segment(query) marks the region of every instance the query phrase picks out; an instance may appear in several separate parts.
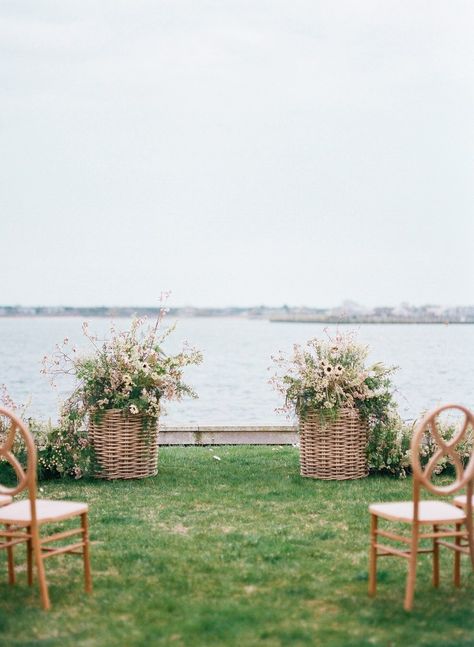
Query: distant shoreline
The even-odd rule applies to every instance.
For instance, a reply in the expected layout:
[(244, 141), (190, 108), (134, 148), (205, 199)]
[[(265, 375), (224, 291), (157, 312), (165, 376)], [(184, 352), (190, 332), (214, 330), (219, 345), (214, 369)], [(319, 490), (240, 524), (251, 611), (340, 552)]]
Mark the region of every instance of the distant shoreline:
[[(438, 306), (405, 306), (401, 308), (381, 307), (371, 309), (333, 308), (292, 307), (288, 306), (272, 307), (262, 305), (251, 307), (195, 307), (191, 306), (171, 307), (166, 310), (169, 317), (182, 318), (227, 318), (268, 321), (272, 323), (300, 323), (334, 325), (423, 324), (433, 325), (474, 324), (474, 306), (463, 306), (451, 308), (445, 308)], [(161, 307), (101, 306), (88, 307), (56, 306), (0, 306), (0, 318), (19, 319), (79, 317), (83, 319), (106, 318), (131, 318), (135, 316), (155, 318), (160, 315)]]
[(474, 325), (474, 321), (444, 320), (446, 321), (434, 320), (418, 320), (396, 319), (391, 320), (383, 319), (320, 319), (290, 318), (286, 319), (282, 318), (272, 318), (268, 320), (272, 323), (305, 323), (312, 324), (316, 323), (321, 324), (336, 325), (346, 324), (361, 325), (397, 325), (401, 324), (408, 325)]
[[(205, 314), (193, 315), (169, 312), (167, 316), (172, 318), (185, 319), (232, 319), (265, 321), (272, 323), (318, 324), (327, 325), (408, 325), (474, 325), (474, 321), (447, 320), (397, 319), (390, 320), (386, 319), (380, 319), (330, 318), (326, 319), (296, 318), (271, 318), (263, 316), (252, 316), (232, 314), (213, 315)], [(0, 314), (0, 320), (62, 319), (72, 318), (81, 319), (129, 319), (135, 315), (122, 313), (110, 314), (77, 314), (32, 314)]]

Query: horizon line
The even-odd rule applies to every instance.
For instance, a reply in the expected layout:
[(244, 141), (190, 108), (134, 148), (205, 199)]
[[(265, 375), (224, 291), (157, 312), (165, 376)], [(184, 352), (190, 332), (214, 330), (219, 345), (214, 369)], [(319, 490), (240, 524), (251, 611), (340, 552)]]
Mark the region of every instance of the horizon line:
[(154, 310), (158, 311), (162, 309), (170, 310), (187, 309), (185, 308), (200, 310), (212, 309), (216, 310), (237, 309), (245, 310), (262, 308), (267, 309), (284, 309), (303, 308), (323, 310), (341, 309), (342, 308), (357, 307), (369, 309), (378, 308), (395, 308), (401, 306), (415, 308), (437, 307), (446, 308), (465, 308), (474, 307), (474, 303), (453, 304), (433, 303), (434, 302), (412, 303), (407, 301), (403, 301), (396, 304), (380, 304), (372, 306), (367, 306), (362, 303), (348, 300), (340, 304), (333, 306), (328, 306), (301, 304), (293, 304), (283, 303), (278, 305), (261, 303), (260, 304), (246, 305), (233, 304), (225, 305), (195, 305), (191, 304), (171, 305), (164, 304), (158, 305), (146, 305), (128, 304), (124, 305), (112, 304), (89, 305), (39, 304), (0, 304), (0, 309), (71, 309), (75, 310), (86, 309), (127, 309)]

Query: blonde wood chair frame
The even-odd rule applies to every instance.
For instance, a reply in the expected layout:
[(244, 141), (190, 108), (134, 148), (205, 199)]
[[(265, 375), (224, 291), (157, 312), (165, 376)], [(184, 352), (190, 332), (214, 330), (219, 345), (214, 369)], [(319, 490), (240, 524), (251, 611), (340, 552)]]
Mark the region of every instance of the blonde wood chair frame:
[[(16, 415), (0, 406), (0, 415), (8, 419), (10, 424), (3, 443), (0, 447), (0, 456), (9, 462), (15, 471), (18, 481), (15, 487), (10, 488), (0, 485), (0, 497), (4, 500), (15, 496), (25, 490), (28, 494), (28, 500), (5, 504), (0, 507), (0, 523), (6, 530), (0, 530), (0, 549), (7, 550), (8, 580), (11, 585), (15, 583), (14, 546), (26, 542), (27, 564), (27, 579), (30, 587), (33, 583), (33, 561), (36, 565), (42, 606), (46, 611), (51, 607), (44, 565), (44, 560), (52, 556), (67, 553), (83, 556), (85, 588), (87, 593), (92, 593), (92, 582), (90, 565), (88, 521), (88, 508), (86, 504), (62, 501), (38, 500), (36, 494), (37, 487), (36, 478), (37, 455), (34, 440), (26, 426)], [(40, 533), (40, 526), (78, 517), (82, 520), (80, 527), (42, 537)], [(23, 438), (27, 453), (26, 472), (12, 453), (17, 432)], [(47, 544), (56, 542), (79, 534), (78, 541), (66, 546), (55, 547)]]
[[(466, 515), (470, 514), (471, 518), (471, 525), (472, 523), (472, 515), (474, 512), (474, 498), (472, 495), (469, 504), (467, 495), (462, 495), (455, 497), (453, 501), (454, 505), (466, 511)], [(469, 541), (463, 544), (461, 540), (456, 556), (458, 557), (458, 562), (461, 553), (467, 554), (474, 553), (474, 542), (473, 544), (473, 548), (472, 550)], [(460, 570), (460, 564), (456, 567)], [(473, 526), (473, 535), (474, 533), (474, 524)], [(474, 491), (474, 484), (473, 489)]]
[[(466, 436), (469, 427), (474, 428), (474, 415), (464, 406), (449, 404), (438, 408), (425, 416), (415, 429), (411, 442), (411, 456), (413, 472), (413, 501), (407, 502), (374, 504), (368, 507), (371, 517), (369, 567), (369, 595), (374, 596), (376, 592), (377, 561), (378, 557), (393, 556), (402, 557), (408, 561), (408, 568), (404, 604), (405, 610), (410, 611), (413, 605), (416, 577), (417, 558), (419, 553), (431, 553), (433, 557), (433, 585), (438, 588), (440, 579), (439, 564), (439, 547), (443, 546), (455, 551), (454, 564), (454, 586), (460, 586), (460, 555), (464, 553), (470, 555), (471, 565), (474, 571), (474, 541), (472, 507), (472, 501), (474, 474), (474, 450), (465, 469), (455, 446)], [(438, 430), (436, 420), (441, 413), (453, 408), (465, 415), (460, 429), (449, 442), (444, 440)], [(435, 486), (431, 480), (437, 463), (444, 456), (451, 456), (456, 472), (455, 480), (448, 486)], [(464, 509), (445, 503), (430, 501), (421, 501), (420, 496), (423, 487), (434, 495), (449, 496), (466, 487), (466, 504)], [(431, 433), (438, 448), (424, 469), (420, 461), (420, 447), (427, 432)], [(378, 528), (378, 518), (412, 525), (410, 537)], [(404, 550), (379, 542), (380, 537), (405, 544)], [(424, 539), (432, 539), (432, 548), (419, 548), (419, 542)], [(421, 532), (421, 526), (432, 525), (432, 532)], [(454, 539), (454, 543), (447, 540)]]

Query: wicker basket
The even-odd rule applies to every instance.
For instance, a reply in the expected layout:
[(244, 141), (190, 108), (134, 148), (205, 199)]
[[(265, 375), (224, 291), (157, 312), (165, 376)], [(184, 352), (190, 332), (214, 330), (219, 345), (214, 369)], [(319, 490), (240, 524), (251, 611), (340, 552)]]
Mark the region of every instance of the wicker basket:
[(158, 426), (156, 422), (152, 423), (154, 427), (144, 430), (143, 426), (144, 418), (141, 414), (132, 415), (120, 409), (111, 409), (104, 412), (98, 421), (90, 420), (89, 425), (89, 433), (99, 466), (99, 471), (95, 476), (109, 480), (141, 478), (157, 475), (158, 468)]
[(310, 412), (300, 419), (300, 474), (305, 477), (332, 480), (356, 479), (366, 477), (368, 473), (366, 451), (368, 431), (366, 423), (361, 420), (357, 412), (351, 409), (342, 409), (336, 419), (321, 416), (320, 411)]

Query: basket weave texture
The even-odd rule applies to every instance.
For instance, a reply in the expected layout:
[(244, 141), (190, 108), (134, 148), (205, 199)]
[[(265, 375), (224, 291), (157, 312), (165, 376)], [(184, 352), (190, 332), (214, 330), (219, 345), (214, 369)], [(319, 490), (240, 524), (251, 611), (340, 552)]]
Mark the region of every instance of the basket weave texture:
[(352, 409), (341, 409), (336, 419), (321, 416), (319, 411), (309, 412), (300, 417), (299, 429), (300, 433), (300, 474), (305, 477), (330, 480), (339, 480), (365, 478), (368, 474), (366, 451), (368, 436), (367, 424), (360, 418), (358, 412)]
[(144, 430), (143, 426), (144, 418), (139, 414), (132, 415), (120, 409), (105, 410), (98, 421), (90, 420), (89, 425), (89, 434), (100, 468), (96, 476), (107, 480), (143, 478), (156, 475), (158, 470), (158, 423), (149, 423), (153, 425)]

